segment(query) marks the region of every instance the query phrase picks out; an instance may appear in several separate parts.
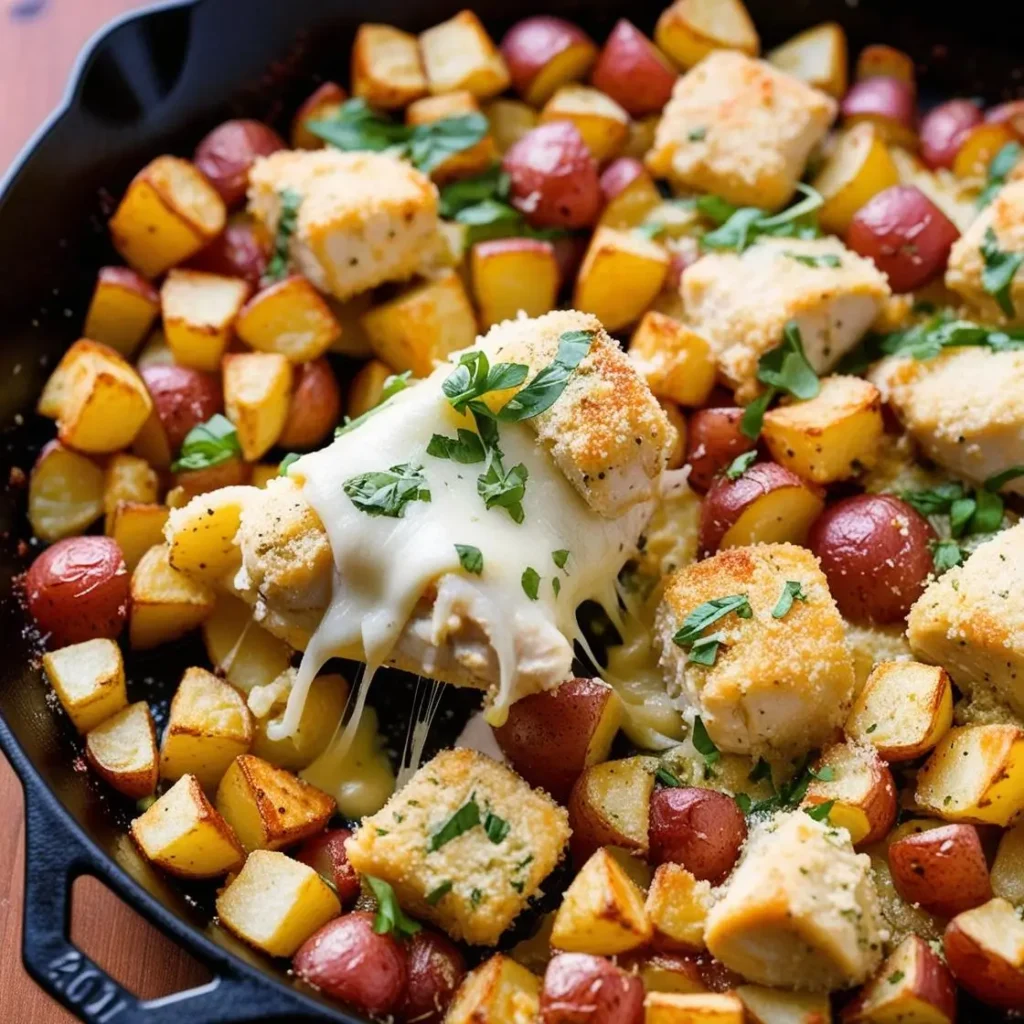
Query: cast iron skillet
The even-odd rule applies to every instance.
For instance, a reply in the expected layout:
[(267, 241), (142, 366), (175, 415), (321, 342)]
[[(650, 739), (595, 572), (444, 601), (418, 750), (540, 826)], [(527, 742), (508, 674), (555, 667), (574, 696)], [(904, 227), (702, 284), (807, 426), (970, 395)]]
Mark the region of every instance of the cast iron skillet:
[[(118, 261), (102, 228), (113, 202), (139, 167), (161, 152), (189, 153), (203, 133), (228, 116), (257, 116), (286, 131), (288, 115), (321, 77), (348, 82), (347, 57), (355, 27), (367, 18), (419, 31), (459, 11), (460, 0), (376, 0), (371, 9), (348, 0), (175, 0), (115, 22), (86, 48), (62, 106), (33, 140), (0, 185), (0, 481), (14, 465), (26, 469), (53, 428), (31, 411), (54, 360), (76, 337), (98, 266)], [(91, 780), (74, 762), (79, 749), (66, 719), (52, 710), (38, 665), (39, 646), (16, 599), (15, 579), (33, 557), (21, 488), (10, 486), (0, 496), (0, 693), (0, 744), (21, 778), (25, 789), (27, 844), (23, 959), (30, 974), (46, 991), (83, 1020), (97, 1024), (226, 1024), (237, 1021), (357, 1021), (296, 987), (279, 966), (259, 957), (211, 925), (211, 887), (171, 887), (143, 863), (123, 834), (133, 807)], [(830, 16), (846, 26), (853, 52), (865, 43), (885, 41), (909, 51), (918, 60), (926, 94), (982, 95), (989, 101), (1023, 92), (1020, 53), (1010, 52), (1012, 28), (996, 3), (961, 5), (886, 0), (747, 0), (766, 46)], [(94, 875), (211, 969), (213, 982), (166, 999), (139, 1001), (70, 943), (68, 925), (70, 884), (82, 873)], [(531, 13), (558, 13), (578, 22), (601, 40), (621, 13), (649, 32), (665, 1), (577, 0), (476, 0), (475, 7), (497, 37), (514, 20)], [(199, 656), (198, 646), (185, 642), (174, 653), (128, 659), (130, 700), (148, 699), (160, 718), (183, 667)], [(413, 679), (396, 674), (377, 682), (372, 695), (394, 748), (399, 749), (417, 693)], [(450, 743), (477, 697), (449, 689), (431, 735), (434, 750)], [(993, 1011), (967, 1006), (961, 1020), (992, 1021)]]

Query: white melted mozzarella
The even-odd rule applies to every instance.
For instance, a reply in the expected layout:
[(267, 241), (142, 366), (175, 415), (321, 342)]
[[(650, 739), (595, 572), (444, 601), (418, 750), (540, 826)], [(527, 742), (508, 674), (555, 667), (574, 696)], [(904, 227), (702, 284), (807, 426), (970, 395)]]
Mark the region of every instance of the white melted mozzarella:
[[(307, 649), (284, 716), (269, 728), (285, 737), (297, 726), (308, 684), (330, 656), (356, 657), (367, 662), (366, 681), (353, 712), (358, 714), (371, 673), (400, 649), (406, 661), (413, 657), (429, 676), (433, 658), (455, 658), (463, 669), (476, 669), (477, 685), (499, 684), (487, 716), (491, 724), (501, 724), (511, 703), (531, 692), (553, 686), (571, 674), (572, 641), (579, 636), (574, 611), (586, 599), (597, 600), (616, 616), (614, 583), (617, 572), (632, 552), (652, 509), (643, 503), (615, 520), (591, 512), (524, 423), (501, 423), (500, 440), (505, 470), (521, 463), (528, 469), (522, 523), (516, 523), (505, 508), (486, 509), (476, 485), (485, 463), (464, 464), (427, 455), (426, 448), (435, 432), (454, 438), (458, 427), (473, 429), (473, 421), (452, 409), (440, 386), (452, 367), (444, 365), (431, 376), (395, 396), (357, 428), (337, 438), (328, 448), (302, 457), (290, 469), (327, 531), (335, 563), (332, 600)], [(360, 511), (344, 491), (345, 482), (358, 475), (409, 463), (420, 465), (431, 499), (410, 501), (399, 519)], [(456, 544), (479, 548), (483, 558), (482, 574), (472, 574), (461, 566)], [(536, 600), (525, 593), (522, 578), (529, 568), (541, 576)], [(569, 550), (564, 570), (555, 566), (553, 552)]]

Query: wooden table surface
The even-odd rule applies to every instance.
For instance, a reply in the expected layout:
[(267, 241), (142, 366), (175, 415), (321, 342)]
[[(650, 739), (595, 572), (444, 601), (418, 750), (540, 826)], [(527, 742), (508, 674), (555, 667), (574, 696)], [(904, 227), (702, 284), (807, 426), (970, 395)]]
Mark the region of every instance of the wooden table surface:
[[(62, 96), (69, 72), (81, 47), (99, 27), (123, 11), (145, 6), (143, 0), (0, 0), (0, 172), (5, 168)], [(133, 992), (147, 998), (169, 994), (203, 982), (207, 973), (93, 879), (83, 878), (74, 886), (73, 941)], [(74, 1019), (34, 986), (21, 965), (21, 894), (24, 870), (24, 848), (21, 787), (7, 762), (0, 754), (0, 814), (4, 823), (0, 835), (0, 1023), (5, 1024), (66, 1024)]]

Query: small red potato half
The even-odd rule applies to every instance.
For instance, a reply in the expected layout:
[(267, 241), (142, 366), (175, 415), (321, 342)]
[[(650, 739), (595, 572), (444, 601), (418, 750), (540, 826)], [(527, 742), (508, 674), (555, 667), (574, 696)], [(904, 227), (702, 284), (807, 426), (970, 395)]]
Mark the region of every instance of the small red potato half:
[(649, 807), (657, 761), (651, 757), (638, 756), (595, 764), (585, 769), (574, 785), (567, 804), (570, 826), (572, 830), (570, 848), (575, 866), (581, 867), (599, 847), (610, 846), (619, 847), (646, 858), (649, 845)]
[(593, 41), (581, 28), (563, 19), (546, 15), (539, 15), (519, 21), (504, 36), (500, 48), (509, 70), (513, 87), (527, 103), (540, 108), (563, 85), (583, 79), (597, 56), (597, 48)]
[(718, 885), (726, 878), (734, 866), (747, 833), (745, 817), (734, 799), (717, 791), (694, 787), (658, 788), (652, 795), (650, 803), (649, 835), (650, 857), (654, 864), (669, 862), (681, 864), (696, 878)]
[(214, 415), (223, 410), (223, 397), (219, 376), (179, 365), (150, 365), (141, 370), (141, 375), (152, 397), (154, 409), (166, 436), (171, 452), (176, 455), (188, 433), (196, 426), (206, 422)]
[(551, 959), (545, 972), (540, 1001), (540, 1024), (644, 1024), (644, 985), (639, 976), (629, 973), (602, 956), (578, 953), (558, 953)]
[(100, 536), (82, 536), (63, 539), (40, 554), (29, 569), (25, 579), (25, 593), (27, 605), (41, 632), (49, 635), (49, 647), (57, 648), (96, 638), (116, 639), (120, 634), (128, 615), (130, 579), (121, 550), (111, 538)]
[(628, 20), (620, 19), (612, 29), (599, 56), (591, 77), (592, 84), (612, 98), (633, 117), (637, 118), (660, 112), (670, 97), (678, 75), (674, 67), (646, 36)]
[(239, 277), (245, 280), (255, 289), (259, 287), (268, 261), (268, 248), (266, 239), (249, 216), (238, 214), (228, 223), (224, 231), (187, 262), (190, 269), (231, 277)]
[(405, 951), (400, 943), (389, 934), (378, 934), (373, 929), (374, 913), (356, 912), (332, 920), (318, 930), (299, 949), (292, 959), (292, 968), (296, 976), (329, 996), (361, 1012), (376, 1016), (383, 1016), (394, 1012), (404, 998), (408, 980), (408, 971)]
[(397, 1012), (398, 1018), (408, 1024), (441, 1024), (456, 992), (466, 973), (465, 959), (458, 948), (445, 936), (427, 929), (422, 929), (409, 940), (405, 948), (407, 963), (408, 979), (405, 998)]
[(989, 1006), (1014, 1011), (1024, 1011), (1024, 925), (1012, 904), (1001, 898), (995, 898), (979, 907), (963, 912), (949, 922), (942, 939), (947, 963), (956, 980), (964, 989)]
[(931, 169), (944, 168), (951, 169), (964, 138), (971, 128), (983, 121), (982, 113), (977, 103), (964, 99), (954, 99), (935, 107), (923, 117), (920, 127), (920, 151), (923, 162)]
[(902, 620), (921, 593), (934, 567), (930, 545), (935, 535), (929, 523), (910, 505), (890, 494), (862, 494), (841, 500), (827, 509), (812, 526), (806, 544), (818, 558), (841, 613), (853, 622), (889, 623)]
[(256, 120), (244, 119), (226, 121), (214, 129), (201, 140), (195, 151), (194, 162), (218, 192), (229, 209), (244, 201), (248, 185), (249, 172), (256, 159), (285, 148), (285, 143), (270, 127)]
[(328, 830), (305, 841), (294, 853), (295, 858), (311, 867), (333, 886), (343, 907), (351, 906), (356, 900), (360, 892), (360, 884), (358, 874), (349, 862), (344, 843), (352, 834), (351, 830), (342, 828)]
[(724, 471), (737, 456), (753, 449), (756, 442), (747, 437), (739, 428), (744, 409), (737, 407), (698, 409), (689, 418), (686, 454), (686, 461), (690, 466), (689, 484), (696, 490), (702, 492), (708, 490), (718, 475)]
[(894, 77), (877, 76), (854, 82), (842, 101), (840, 110), (848, 127), (866, 121), (875, 124), (887, 141), (913, 148), (917, 142), (914, 130), (916, 118), (916, 101), (914, 85)]
[(341, 391), (335, 374), (326, 358), (322, 357), (295, 367), (293, 391), (285, 424), (278, 438), (277, 445), (285, 449), (305, 450), (314, 448), (324, 441), (340, 421), (342, 401)]
[(971, 824), (957, 823), (907, 835), (891, 844), (888, 849), (888, 860), (894, 884), (901, 897), (909, 903), (917, 904), (930, 913), (949, 918), (987, 902), (992, 896), (989, 870), (977, 827)]

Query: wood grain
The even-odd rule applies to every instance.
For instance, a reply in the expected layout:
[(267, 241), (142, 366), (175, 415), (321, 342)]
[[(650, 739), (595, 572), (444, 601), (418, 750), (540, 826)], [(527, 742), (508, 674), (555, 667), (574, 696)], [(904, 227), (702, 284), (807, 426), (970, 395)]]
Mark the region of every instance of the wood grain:
[[(98, 28), (121, 12), (146, 5), (138, 0), (0, 0), (0, 171), (6, 167), (61, 98), (78, 51)], [(75, 884), (72, 934), (76, 943), (129, 989), (148, 999), (203, 983), (207, 973), (92, 878), (82, 878)], [(0, 835), (0, 1021), (4, 1024), (66, 1024), (74, 1019), (38, 989), (23, 971), (20, 952), (24, 846), (21, 787), (7, 762), (0, 755), (0, 810), (4, 819)]]

